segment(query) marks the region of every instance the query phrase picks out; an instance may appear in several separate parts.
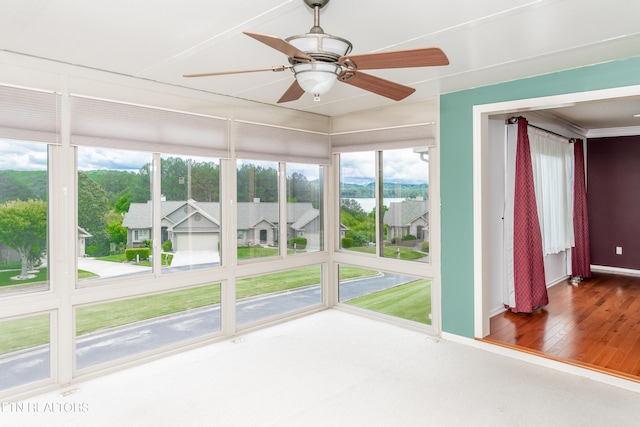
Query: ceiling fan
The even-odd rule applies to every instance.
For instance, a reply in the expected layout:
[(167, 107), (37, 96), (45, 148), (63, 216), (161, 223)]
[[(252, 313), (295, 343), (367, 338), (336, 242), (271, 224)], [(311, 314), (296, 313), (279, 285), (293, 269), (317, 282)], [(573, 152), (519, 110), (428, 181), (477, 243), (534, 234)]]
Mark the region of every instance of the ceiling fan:
[(353, 46), (348, 40), (324, 33), (319, 24), (321, 10), (330, 0), (303, 0), (306, 5), (314, 9), (314, 25), (307, 34), (294, 36), (284, 39), (274, 36), (249, 32), (245, 34), (287, 55), (290, 65), (259, 69), (216, 72), (184, 75), (184, 77), (200, 77), (268, 71), (280, 72), (291, 68), (296, 79), (277, 102), (281, 103), (298, 100), (305, 92), (312, 94), (317, 101), (334, 86), (335, 82), (339, 81), (397, 101), (404, 99), (416, 90), (413, 88), (361, 72), (363, 70), (436, 66), (449, 65), (448, 59), (442, 50), (436, 47), (432, 47), (353, 55), (349, 55)]

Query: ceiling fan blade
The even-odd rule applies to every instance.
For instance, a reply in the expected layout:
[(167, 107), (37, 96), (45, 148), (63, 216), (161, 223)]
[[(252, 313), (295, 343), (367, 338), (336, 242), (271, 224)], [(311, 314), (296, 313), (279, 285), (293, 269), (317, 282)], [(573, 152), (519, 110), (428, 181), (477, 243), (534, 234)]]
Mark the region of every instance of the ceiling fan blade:
[(304, 90), (302, 88), (299, 84), (297, 80), (295, 80), (287, 90), (277, 102), (280, 103), (288, 102), (297, 100), (304, 94)]
[(279, 51), (283, 53), (289, 57), (292, 57), (300, 60), (313, 61), (315, 60), (312, 57), (297, 48), (288, 42), (278, 37), (274, 36), (257, 33), (247, 32), (243, 33)]
[(349, 66), (349, 62), (353, 63), (358, 70), (398, 68), (423, 67), (449, 65), (449, 60), (442, 50), (436, 47), (429, 47), (427, 48), (422, 48), (394, 51), (343, 56), (339, 59), (339, 63)]
[(399, 101), (405, 98), (415, 92), (414, 88), (409, 87), (374, 76), (353, 70), (344, 70), (337, 79), (343, 82), (394, 100)]
[(187, 74), (182, 76), (187, 78), (196, 77), (200, 77), (213, 76), (224, 75), (237, 74), (259, 72), (267, 71), (280, 72), (292, 68), (289, 66), (276, 66), (269, 68), (258, 69), (244, 70), (226, 71), (218, 72), (202, 73), (196, 74)]

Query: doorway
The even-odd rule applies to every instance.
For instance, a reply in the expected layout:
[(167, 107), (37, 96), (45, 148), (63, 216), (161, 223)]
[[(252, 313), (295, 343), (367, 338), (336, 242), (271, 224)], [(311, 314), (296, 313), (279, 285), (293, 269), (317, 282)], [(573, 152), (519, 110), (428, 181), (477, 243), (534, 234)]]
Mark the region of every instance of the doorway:
[[(528, 118), (533, 116), (545, 128), (569, 137), (579, 137), (585, 139), (594, 136), (591, 129), (576, 126), (569, 122), (558, 120), (556, 112), (560, 109), (578, 107), (591, 103), (622, 101), (631, 97), (640, 97), (640, 87), (635, 86), (628, 88), (619, 88), (597, 91), (474, 106), (474, 169), (475, 173), (474, 186), (474, 305), (475, 309), (474, 332), (476, 338), (483, 339), (491, 336), (495, 329), (500, 327), (494, 317), (502, 312), (491, 296), (496, 294), (491, 287), (495, 280), (495, 271), (500, 268), (500, 258), (492, 244), (492, 234), (499, 225), (492, 223), (500, 213), (501, 207), (491, 201), (491, 172), (495, 170), (496, 159), (491, 157), (495, 153), (491, 141), (492, 133), (499, 132), (497, 124), (512, 115), (522, 115)], [(551, 281), (557, 291), (566, 290), (569, 278), (566, 270), (567, 260), (566, 256), (556, 259), (558, 269)], [(572, 362), (561, 355), (557, 357), (528, 347), (535, 354), (568, 362)], [(538, 321), (549, 320), (549, 314), (540, 310)], [(520, 330), (530, 318), (517, 319)], [(628, 131), (640, 135), (640, 126)], [(541, 336), (533, 339), (541, 340)], [(542, 327), (543, 333), (547, 329)]]

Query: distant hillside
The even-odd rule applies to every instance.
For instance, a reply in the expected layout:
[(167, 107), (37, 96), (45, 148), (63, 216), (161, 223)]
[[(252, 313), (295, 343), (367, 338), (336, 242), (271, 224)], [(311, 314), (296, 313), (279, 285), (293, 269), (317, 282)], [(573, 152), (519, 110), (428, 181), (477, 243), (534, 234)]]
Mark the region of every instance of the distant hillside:
[[(412, 184), (390, 183), (386, 183), (384, 187), (383, 196), (385, 198), (415, 198), (420, 196), (427, 200), (428, 196), (428, 184)], [(340, 196), (342, 198), (375, 198), (375, 185), (373, 182), (365, 185), (341, 183)]]
[(21, 200), (36, 199), (46, 200), (48, 186), (47, 183), (47, 176), (46, 171), (24, 171), (0, 170), (0, 203), (10, 200), (19, 199)]

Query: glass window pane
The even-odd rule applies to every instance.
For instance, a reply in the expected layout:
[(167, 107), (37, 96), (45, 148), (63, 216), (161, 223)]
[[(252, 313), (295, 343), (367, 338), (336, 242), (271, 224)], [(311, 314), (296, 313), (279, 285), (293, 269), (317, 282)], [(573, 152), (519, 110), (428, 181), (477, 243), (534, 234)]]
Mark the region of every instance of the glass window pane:
[(49, 313), (36, 316), (0, 321), (0, 390), (4, 390), (50, 377), (50, 322)]
[(348, 250), (375, 254), (375, 208), (376, 204), (375, 185), (375, 152), (363, 152), (361, 153), (344, 153), (340, 155), (340, 248)]
[(313, 266), (294, 270), (290, 270), (277, 273), (242, 279), (238, 280), (236, 286), (236, 325), (243, 325), (322, 303), (321, 276), (321, 266)]
[(161, 158), (161, 222), (162, 260), (163, 272), (179, 271), (220, 265), (221, 233), (219, 162), (217, 159), (182, 156), (163, 156)]
[(78, 147), (78, 281), (86, 284), (101, 278), (151, 273), (150, 242), (152, 237), (151, 172), (152, 155), (147, 153), (86, 147)]
[(340, 279), (339, 286), (339, 302), (365, 309), (421, 323), (431, 325), (431, 281), (427, 279), (421, 279), (409, 276), (389, 273), (342, 265), (339, 268)]
[(278, 162), (273, 162), (238, 160), (237, 173), (237, 254), (238, 260), (266, 257), (279, 255), (279, 243)]
[(428, 148), (418, 149), (386, 150), (380, 153), (381, 169), (379, 173), (383, 203), (383, 212), (381, 224), (382, 235), (381, 256), (413, 261), (428, 262), (429, 246), (428, 154)]
[(323, 247), (324, 236), (323, 231), (324, 227), (323, 208), (323, 167), (318, 165), (286, 163), (287, 177), (287, 242), (288, 254), (297, 254), (321, 251)]
[(49, 289), (48, 270), (48, 154), (46, 144), (4, 140), (0, 140), (0, 296), (6, 296)]
[(76, 368), (80, 369), (169, 345), (220, 331), (220, 284), (213, 284), (199, 287), (77, 308), (76, 313)]

